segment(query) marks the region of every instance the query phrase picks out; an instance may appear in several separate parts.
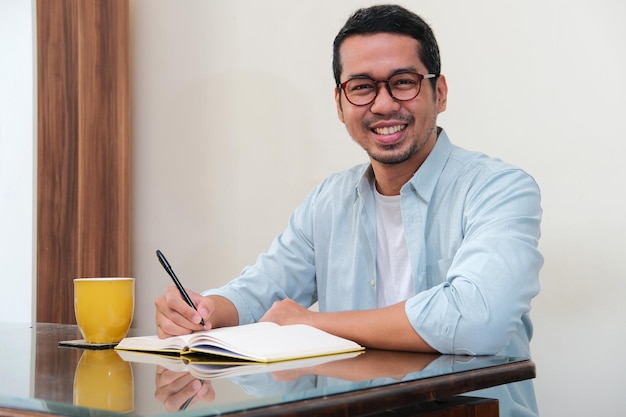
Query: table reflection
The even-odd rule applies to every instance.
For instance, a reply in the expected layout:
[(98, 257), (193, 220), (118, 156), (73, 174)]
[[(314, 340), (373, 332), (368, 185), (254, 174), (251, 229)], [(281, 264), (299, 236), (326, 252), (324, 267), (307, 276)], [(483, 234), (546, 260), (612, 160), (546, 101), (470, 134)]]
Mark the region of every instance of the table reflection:
[[(351, 390), (368, 388), (411, 380), (417, 377), (438, 375), (463, 366), (473, 361), (484, 359), (475, 357), (428, 354), (374, 350), (367, 351), (351, 358), (334, 360), (330, 357), (318, 364), (274, 371), (227, 377), (247, 394), (257, 398), (280, 397), (283, 402), (300, 400), (344, 391), (347, 383)], [(219, 395), (210, 379), (200, 379), (191, 372), (186, 372), (157, 365), (155, 381), (156, 385), (155, 398), (162, 403), (165, 410), (170, 411), (181, 410), (193, 405), (197, 408), (210, 405)], [(466, 395), (489, 398), (497, 398), (500, 403), (500, 416), (538, 416), (532, 380), (520, 382), (467, 393)]]

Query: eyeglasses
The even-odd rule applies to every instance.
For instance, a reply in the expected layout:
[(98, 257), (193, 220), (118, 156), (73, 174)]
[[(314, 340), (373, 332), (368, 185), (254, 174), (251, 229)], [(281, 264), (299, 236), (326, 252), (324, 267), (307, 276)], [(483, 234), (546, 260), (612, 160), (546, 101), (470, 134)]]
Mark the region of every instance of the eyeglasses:
[(436, 74), (422, 74), (411, 72), (404, 72), (393, 75), (387, 80), (375, 80), (365, 76), (350, 79), (338, 85), (339, 88), (344, 91), (347, 100), (352, 104), (356, 106), (364, 106), (373, 102), (378, 94), (378, 83), (384, 83), (389, 94), (393, 98), (400, 101), (408, 101), (417, 97), (421, 89), (421, 83), (423, 79), (428, 79), (436, 77)]

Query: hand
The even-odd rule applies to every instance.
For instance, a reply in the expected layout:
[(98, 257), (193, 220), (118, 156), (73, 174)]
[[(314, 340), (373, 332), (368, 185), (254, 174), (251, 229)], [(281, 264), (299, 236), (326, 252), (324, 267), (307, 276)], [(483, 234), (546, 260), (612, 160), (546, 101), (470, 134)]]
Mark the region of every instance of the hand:
[(280, 301), (275, 302), (272, 306), (263, 316), (259, 321), (273, 322), (280, 325), (295, 324), (311, 324), (311, 320), (316, 313), (302, 306), (291, 299), (285, 299)]
[[(178, 335), (187, 334), (197, 331), (211, 328), (211, 324), (208, 319), (211, 311), (215, 310), (214, 302), (208, 297), (204, 297), (192, 291), (187, 290), (190, 297), (193, 302), (197, 307), (197, 311), (186, 303), (175, 286), (166, 287), (164, 294), (155, 300), (156, 314), (156, 321), (158, 336), (162, 338)], [(200, 324), (203, 319), (205, 323), (205, 328)]]
[(161, 366), (157, 366), (155, 398), (161, 402), (165, 407), (167, 411), (173, 411), (185, 409), (188, 406), (201, 400), (208, 402), (214, 401), (215, 396), (215, 392), (210, 381), (205, 381), (197, 379), (188, 372), (175, 372)]

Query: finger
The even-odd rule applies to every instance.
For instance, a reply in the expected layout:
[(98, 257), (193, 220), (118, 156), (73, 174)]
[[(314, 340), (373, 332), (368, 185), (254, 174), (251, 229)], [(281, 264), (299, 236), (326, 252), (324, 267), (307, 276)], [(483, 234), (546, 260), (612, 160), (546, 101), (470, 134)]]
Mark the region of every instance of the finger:
[(172, 319), (172, 317), (176, 317), (177, 313), (172, 311), (157, 309), (155, 320), (157, 327), (157, 332), (159, 337), (163, 338), (177, 335), (188, 334), (194, 330), (188, 328), (188, 326), (182, 326), (175, 323)]
[(190, 298), (196, 307), (192, 317), (186, 317), (194, 323), (202, 325), (202, 322), (204, 322), (204, 329), (207, 330), (213, 327), (210, 321), (210, 316), (215, 310), (215, 304), (213, 300), (209, 297), (204, 296), (200, 294), (187, 290), (188, 294)]
[(188, 383), (183, 380), (182, 380), (180, 385), (175, 382), (182, 379), (185, 373), (176, 373), (171, 371), (167, 371), (156, 375), (155, 380), (155, 384), (156, 388), (155, 392), (155, 396), (160, 402), (164, 402), (168, 397), (177, 392)]
[(202, 386), (201, 382), (188, 373), (184, 373), (169, 371), (163, 372), (157, 380), (157, 388), (155, 392), (155, 398), (165, 406), (167, 410), (177, 410), (186, 400), (195, 395)]
[(178, 410), (183, 408), (183, 404), (185, 404), (184, 408), (198, 401), (197, 392), (202, 388), (202, 384), (200, 380), (195, 379), (189, 383), (177, 392), (169, 396), (164, 403), (166, 409), (170, 411), (174, 410)]
[(155, 379), (157, 387), (167, 387), (168, 390), (175, 393), (191, 382), (196, 379), (195, 377), (188, 372), (179, 372), (173, 371), (163, 367), (164, 369), (161, 373), (157, 372), (156, 379)]
[(201, 388), (197, 393), (197, 397), (202, 400), (206, 402), (210, 402), (214, 400), (216, 395), (214, 390), (210, 381), (206, 380), (208, 381), (200, 381), (203, 382), (203, 386)]
[(188, 290), (186, 290), (190, 298), (196, 306), (200, 304), (204, 299), (205, 297), (200, 294), (195, 292), (192, 290), (186, 289)]
[(203, 318), (195, 307), (201, 303), (204, 297), (188, 289), (187, 292), (193, 302), (194, 306), (189, 306), (176, 287), (171, 286), (166, 289), (164, 296), (164, 300), (168, 308), (178, 315), (172, 315), (171, 320), (179, 326), (189, 328), (193, 330), (198, 330), (202, 328), (200, 324)]
[(174, 335), (187, 334), (204, 328), (199, 323), (202, 318), (193, 308), (187, 305), (178, 292), (175, 287), (168, 287), (162, 296), (158, 297), (155, 301), (156, 314), (155, 319), (160, 337), (166, 337)]
[(215, 301), (210, 297), (202, 296), (197, 304), (197, 311), (198, 313), (204, 321), (204, 329), (208, 330), (214, 327), (212, 321), (212, 315), (217, 309)]
[(177, 324), (169, 318), (173, 316), (165, 316), (157, 312), (156, 321), (158, 336), (162, 338), (181, 335), (188, 334), (203, 328), (200, 326), (196, 326), (187, 321), (185, 321), (186, 324), (181, 325)]

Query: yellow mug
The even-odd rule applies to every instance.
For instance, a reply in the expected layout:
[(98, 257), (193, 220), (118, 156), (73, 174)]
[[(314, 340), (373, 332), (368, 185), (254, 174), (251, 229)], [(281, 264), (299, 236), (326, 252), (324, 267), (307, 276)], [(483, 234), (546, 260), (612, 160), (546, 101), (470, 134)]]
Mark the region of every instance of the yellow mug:
[(134, 308), (134, 278), (76, 278), (74, 282), (74, 305), (76, 320), (85, 341), (92, 344), (112, 344), (117, 343), (125, 337), (130, 327), (133, 318)]
[(129, 412), (134, 410), (134, 379), (131, 365), (122, 359), (115, 350), (84, 350), (75, 372), (73, 392), (73, 401), (75, 405), (119, 412)]

